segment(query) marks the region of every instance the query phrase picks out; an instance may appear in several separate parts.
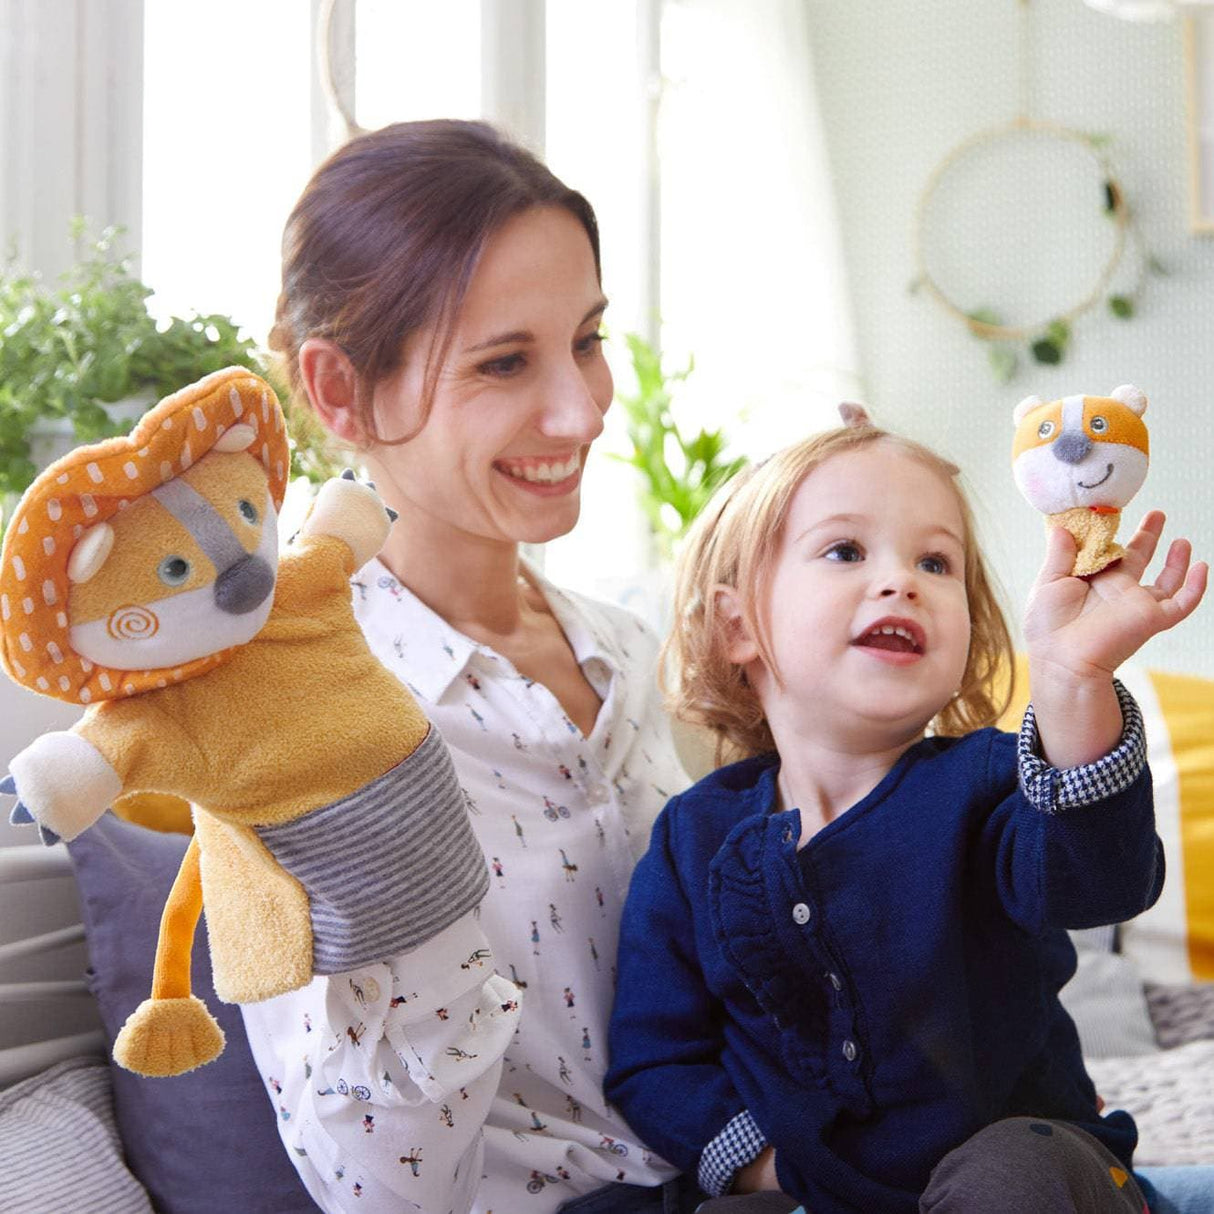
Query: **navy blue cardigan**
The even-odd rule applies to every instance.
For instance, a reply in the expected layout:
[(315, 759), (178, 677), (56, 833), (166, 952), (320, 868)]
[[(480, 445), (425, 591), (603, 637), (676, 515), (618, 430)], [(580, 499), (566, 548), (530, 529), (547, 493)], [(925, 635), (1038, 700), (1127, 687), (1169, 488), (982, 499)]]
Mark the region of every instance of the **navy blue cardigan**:
[(1099, 1115), (1074, 1026), (1056, 996), (1076, 966), (1066, 931), (1129, 919), (1156, 901), (1164, 872), (1139, 722), (1135, 756), (1108, 755), (1124, 779), (1100, 782), (1102, 764), (1061, 774), (1037, 760), (1031, 803), (1018, 786), (1017, 738), (988, 728), (959, 739), (927, 739), (911, 747), (872, 792), (798, 848), (799, 812), (773, 812), (778, 758), (772, 754), (722, 768), (670, 802), (655, 824), (649, 850), (635, 871), (623, 918), (606, 1094), (642, 1138), (675, 1165), (695, 1173), (703, 1151), (740, 1115), (748, 1115), (775, 1150), (780, 1186), (816, 1214), (913, 1214), (933, 1167), (947, 1152), (995, 1120), (1019, 1114), (1068, 1120), (1097, 1136), (1129, 1167), (1138, 1132), (1126, 1112)]

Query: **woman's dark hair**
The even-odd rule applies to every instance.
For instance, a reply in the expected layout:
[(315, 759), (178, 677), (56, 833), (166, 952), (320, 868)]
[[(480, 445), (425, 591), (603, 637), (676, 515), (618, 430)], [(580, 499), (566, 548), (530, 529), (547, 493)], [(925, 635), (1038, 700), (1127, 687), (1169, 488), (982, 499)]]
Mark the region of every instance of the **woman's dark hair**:
[[(597, 273), (601, 274), (597, 220), (587, 199), (558, 180), (538, 159), (485, 122), (438, 120), (395, 124), (356, 137), (333, 153), (315, 172), (288, 219), (283, 237), (283, 283), (269, 340), (296, 402), (307, 403), (298, 368), (299, 347), (310, 337), (329, 338), (347, 354), (358, 378), (355, 406), (364, 436), (382, 441), (404, 442), (425, 424), (436, 374), (449, 346), (451, 329), (486, 241), (512, 217), (535, 206), (563, 207), (582, 223), (592, 247)], [(388, 441), (377, 434), (371, 406), (371, 389), (399, 367), (406, 337), (432, 323), (439, 337), (424, 378), (421, 419), (408, 435)]]

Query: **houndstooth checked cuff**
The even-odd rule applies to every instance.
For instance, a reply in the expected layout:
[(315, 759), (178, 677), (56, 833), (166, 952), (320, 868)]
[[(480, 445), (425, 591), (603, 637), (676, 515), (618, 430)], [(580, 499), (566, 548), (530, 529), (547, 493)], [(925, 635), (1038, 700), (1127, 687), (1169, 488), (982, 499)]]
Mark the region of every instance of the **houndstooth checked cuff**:
[(1115, 679), (1114, 684), (1124, 722), (1121, 740), (1113, 751), (1093, 763), (1063, 770), (1051, 767), (1040, 755), (1040, 741), (1032, 705), (1027, 706), (1018, 739), (1019, 782), (1025, 797), (1040, 811), (1051, 814), (1096, 803), (1124, 791), (1139, 776), (1146, 764), (1147, 752), (1145, 729), (1141, 713), (1134, 699), (1122, 684)]
[(702, 1192), (713, 1197), (721, 1196), (729, 1192), (738, 1171), (752, 1162), (767, 1146), (767, 1140), (755, 1123), (748, 1110), (743, 1110), (730, 1121), (702, 1152), (697, 1171), (697, 1181)]

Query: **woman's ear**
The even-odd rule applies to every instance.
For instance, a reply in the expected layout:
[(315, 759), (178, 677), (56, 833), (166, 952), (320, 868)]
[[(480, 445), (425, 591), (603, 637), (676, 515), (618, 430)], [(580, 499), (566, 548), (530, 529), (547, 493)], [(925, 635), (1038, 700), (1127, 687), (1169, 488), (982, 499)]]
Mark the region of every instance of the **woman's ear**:
[(363, 437), (363, 427), (355, 406), (357, 391), (357, 375), (347, 354), (334, 342), (325, 338), (309, 338), (302, 343), (298, 357), (300, 375), (311, 404), (322, 424), (335, 436), (352, 444), (358, 444)]
[(715, 608), (724, 640), (724, 652), (727, 659), (736, 665), (744, 666), (760, 657), (760, 652), (742, 610), (737, 590), (724, 584), (714, 587)]

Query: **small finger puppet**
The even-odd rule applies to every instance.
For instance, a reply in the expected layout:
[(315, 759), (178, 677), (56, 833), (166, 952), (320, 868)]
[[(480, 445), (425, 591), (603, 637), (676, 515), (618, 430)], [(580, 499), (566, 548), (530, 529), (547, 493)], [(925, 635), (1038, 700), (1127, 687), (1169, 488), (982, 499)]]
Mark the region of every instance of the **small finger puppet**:
[(1046, 515), (1047, 526), (1063, 527), (1074, 536), (1078, 548), (1072, 574), (1081, 577), (1097, 573), (1122, 557), (1125, 550), (1114, 541), (1122, 509), (1140, 488), (1147, 474), (1149, 454), (1148, 432), (1142, 418), (1148, 404), (1144, 392), (1131, 385), (1121, 385), (1106, 397), (1077, 395), (1047, 402), (1034, 395), (1023, 400), (1014, 408), (1015, 435), (1012, 460), (1015, 483), (1030, 504)]
[(343, 476), (324, 483), (296, 537), (279, 552), (276, 521), (287, 479), (289, 453), (284, 417), (270, 386), (242, 368), (229, 368), (169, 396), (142, 418), (130, 435), (76, 449), (49, 467), (30, 487), (13, 515), (0, 556), (0, 662), (15, 682), (86, 708), (72, 730), (44, 733), (11, 761), (0, 791), (18, 797), (12, 820), (37, 822), (45, 841), (74, 838), (120, 796), (141, 791), (170, 795), (193, 803), (194, 832), (163, 914), (150, 996), (133, 1012), (113, 1046), (117, 1062), (144, 1075), (177, 1075), (216, 1057), (224, 1045), (221, 1029), (190, 987), (190, 950), (199, 915), (205, 909), (217, 995), (226, 1002), (255, 1002), (304, 985), (316, 974), (340, 972), (406, 952), (478, 903), (489, 880), (446, 747), (405, 687), (372, 653), (354, 616), (349, 578), (382, 546), (392, 519), (373, 487)]

